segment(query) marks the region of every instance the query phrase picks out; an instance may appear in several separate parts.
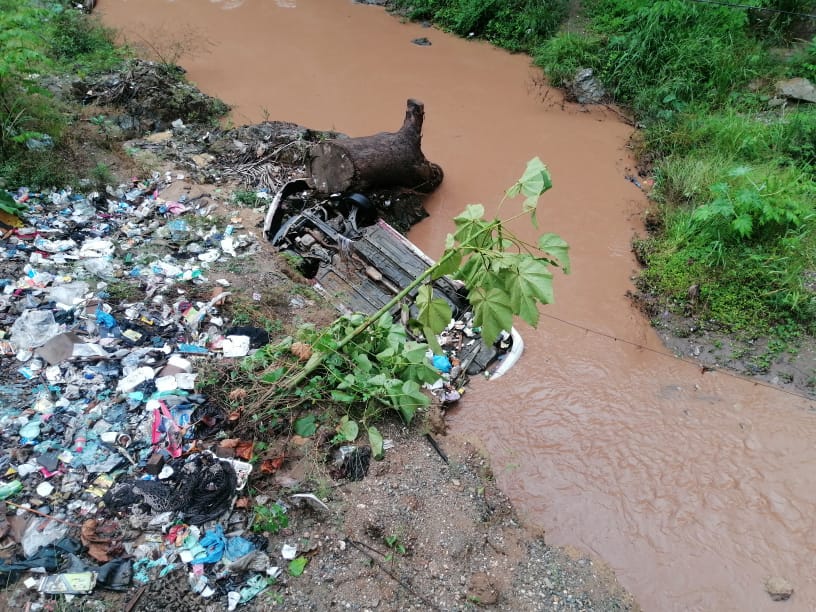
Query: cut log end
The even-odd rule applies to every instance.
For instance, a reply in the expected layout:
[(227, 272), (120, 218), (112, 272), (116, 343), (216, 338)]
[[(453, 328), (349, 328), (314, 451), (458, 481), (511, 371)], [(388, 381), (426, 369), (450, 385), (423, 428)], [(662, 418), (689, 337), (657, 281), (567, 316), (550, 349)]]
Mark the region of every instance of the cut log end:
[(424, 105), (420, 101), (408, 99), (405, 118), (399, 132), (384, 132), (370, 136), (357, 138), (330, 140), (311, 146), (309, 153), (309, 172), (316, 189), (324, 193), (363, 191), (374, 188), (404, 188), (424, 192), (431, 192), (441, 183), (443, 176), (441, 168), (427, 160), (421, 150), (421, 131), (424, 119)]

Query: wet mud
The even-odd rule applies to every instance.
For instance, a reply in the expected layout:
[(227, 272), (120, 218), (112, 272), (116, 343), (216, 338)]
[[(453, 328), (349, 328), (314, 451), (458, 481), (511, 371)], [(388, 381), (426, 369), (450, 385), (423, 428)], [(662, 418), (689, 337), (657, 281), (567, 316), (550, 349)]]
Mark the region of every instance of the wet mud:
[[(543, 199), (539, 217), (543, 230), (559, 232), (572, 246), (573, 274), (555, 281), (557, 304), (546, 308), (539, 330), (521, 327), (527, 347), (522, 365), (496, 382), (476, 381), (451, 417), (452, 430), (481, 439), (490, 453), (498, 482), (528, 520), (546, 529), (548, 543), (580, 545), (608, 562), (645, 610), (776, 610), (762, 583), (768, 575), (782, 575), (797, 589), (785, 610), (809, 610), (816, 599), (816, 537), (811, 518), (815, 501), (816, 413), (807, 400), (671, 358), (647, 320), (625, 297), (637, 266), (629, 246), (647, 204), (644, 194), (624, 178), (635, 165), (627, 145), (632, 130), (611, 110), (567, 104), (559, 92), (543, 88), (528, 59), (413, 24), (403, 24), (380, 9), (340, 0), (211, 0), (100, 0), (98, 8), (108, 25), (120, 27), (130, 40), (161, 50), (174, 29), (193, 33), (188, 50), (178, 48), (179, 60), (202, 90), (231, 104), (235, 124), (274, 119), (359, 136), (398, 128), (406, 98), (422, 99), (427, 109), (422, 151), (445, 169), (445, 182), (427, 204), (431, 217), (414, 228), (409, 236), (432, 256), (440, 253), (453, 216), (471, 202), (483, 202), (489, 210), (535, 154), (550, 166), (555, 186)], [(410, 44), (425, 36), (431, 46)]]

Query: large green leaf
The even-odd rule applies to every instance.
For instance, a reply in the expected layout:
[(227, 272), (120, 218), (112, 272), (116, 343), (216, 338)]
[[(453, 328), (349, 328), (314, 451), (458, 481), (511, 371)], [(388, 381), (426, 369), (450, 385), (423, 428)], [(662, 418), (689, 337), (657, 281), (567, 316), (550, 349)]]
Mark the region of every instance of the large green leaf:
[(552, 181), (548, 169), (538, 156), (528, 161), (525, 171), (518, 182), (521, 186), (520, 192), (524, 195), (530, 197), (537, 197), (541, 195), (552, 187)]
[(511, 295), (513, 290), (531, 295), (546, 305), (554, 302), (554, 294), (552, 288), (552, 274), (549, 268), (549, 262), (545, 259), (528, 256), (522, 259), (518, 266), (518, 277), (511, 290)]
[(454, 273), (459, 267), (462, 261), (463, 255), (462, 251), (457, 249), (452, 251), (446, 251), (443, 255), (442, 259), (436, 264), (432, 273), (431, 278), (433, 281), (445, 275)]
[(486, 229), (489, 224), (483, 220), (484, 208), (481, 204), (469, 204), (461, 214), (454, 218), (456, 229), (454, 236), (455, 240), (460, 243), (460, 247), (467, 246), (475, 246), (471, 243), (475, 238), (487, 233)]
[(404, 380), (411, 380), (420, 383), (426, 383), (431, 384), (437, 381), (440, 376), (438, 371), (436, 370), (425, 360), (423, 363), (417, 364), (411, 364), (404, 367), (399, 373), (400, 377)]
[(357, 383), (357, 379), (355, 375), (351, 373), (349, 373), (342, 377), (339, 383), (337, 383), (337, 389), (349, 389), (354, 388)]
[(539, 320), (538, 302), (531, 296), (527, 294), (519, 294), (514, 297), (512, 304), (514, 312), (530, 325), (536, 328)]
[[(491, 272), (501, 274), (503, 270), (515, 270), (521, 258), (528, 256), (524, 254), (503, 252), (501, 253), (497, 253), (490, 257), (489, 262), (489, 268)], [(499, 282), (496, 286), (502, 286), (506, 284), (503, 282)]]
[(493, 343), (502, 330), (509, 330), (512, 326), (513, 313), (509, 294), (504, 291), (495, 287), (489, 289), (477, 288), (468, 295), (474, 310), (474, 323), (482, 328), (482, 336), (487, 344)]
[(294, 430), (297, 435), (304, 437), (309, 437), (315, 434), (317, 428), (314, 414), (310, 414), (295, 421), (294, 426)]
[(424, 363), (427, 350), (427, 345), (414, 341), (405, 342), (402, 353), (403, 360), (409, 363), (416, 364)]
[(337, 389), (332, 389), (330, 393), (331, 398), (335, 401), (341, 403), (347, 404), (351, 404), (358, 400), (358, 396), (354, 394), (346, 393)]
[(352, 442), (357, 438), (359, 431), (359, 427), (356, 421), (349, 419), (348, 415), (344, 415), (341, 419), (337, 429), (338, 434), (342, 437), (344, 441)]
[(381, 460), (384, 456), (384, 444), (383, 437), (375, 426), (369, 426), (367, 431), (370, 445), (372, 450), (372, 455), (375, 460)]
[(275, 369), (264, 373), (261, 377), (262, 382), (272, 384), (276, 382), (282, 378), (285, 373), (285, 368), (281, 366)]
[(513, 311), (532, 326), (536, 328), (539, 318), (538, 301), (546, 304), (554, 302), (552, 287), (552, 275), (549, 270), (548, 261), (527, 256), (519, 262), (516, 277), (510, 286), (510, 295)]
[(528, 161), (525, 171), (518, 181), (507, 190), (506, 196), (512, 198), (522, 193), (529, 198), (535, 198), (536, 203), (539, 196), (552, 187), (551, 177), (547, 168), (539, 158), (536, 157)]
[(428, 345), (411, 341), (406, 343), (404, 349), (400, 355), (401, 361), (401, 367), (395, 370), (395, 374), (400, 377), (401, 381), (414, 381), (418, 383), (432, 383), (439, 379), (439, 373), (431, 367), (427, 359)]
[(375, 356), (378, 361), (384, 361), (392, 359), (398, 352), (397, 347), (393, 346), (389, 346), (384, 349), (376, 354)]
[(538, 245), (539, 249), (555, 258), (558, 262), (564, 273), (570, 273), (569, 246), (561, 237), (553, 233), (548, 233), (541, 236), (538, 241)]
[(732, 222), (732, 228), (743, 238), (750, 236), (753, 230), (753, 219), (748, 213), (744, 213), (736, 217)]
[(428, 406), (430, 403), (428, 396), (423, 393), (418, 383), (414, 381), (405, 381), (402, 385), (400, 392), (396, 397), (397, 406), (399, 411), (406, 423), (410, 423), (418, 409)]
[(431, 350), (436, 354), (441, 354), (443, 351), (434, 331), (434, 330), (428, 327), (423, 327), (422, 332)]
[(469, 204), (462, 213), (454, 218), (454, 222), (457, 228), (460, 228), (464, 226), (483, 219), (484, 213), (484, 206), (481, 204)]
[[(450, 306), (447, 301), (441, 298), (433, 298), (433, 285), (424, 285), (418, 291), (415, 302), (418, 309), (418, 319), (422, 327), (431, 331), (434, 335), (439, 333), (445, 329), (450, 322), (452, 316), (452, 312)], [(429, 340), (426, 333), (426, 338)]]
[(365, 381), (366, 386), (371, 387), (385, 387), (388, 379), (385, 373), (378, 373)]
[(370, 360), (367, 354), (363, 353), (358, 353), (353, 356), (354, 361), (358, 370), (364, 373), (368, 373), (372, 371), (373, 365)]
[(487, 270), (485, 264), (487, 260), (481, 255), (475, 255), (466, 260), (463, 264), (453, 277), (463, 281), (467, 287), (475, 287), (482, 286), (482, 281)]

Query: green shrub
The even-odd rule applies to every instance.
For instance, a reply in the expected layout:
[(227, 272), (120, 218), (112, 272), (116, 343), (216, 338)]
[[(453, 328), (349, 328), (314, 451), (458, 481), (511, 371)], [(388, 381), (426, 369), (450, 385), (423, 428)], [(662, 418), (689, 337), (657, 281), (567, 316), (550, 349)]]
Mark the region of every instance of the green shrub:
[(600, 37), (591, 35), (583, 35), (566, 32), (562, 32), (555, 35), (537, 49), (534, 56), (535, 63), (543, 69), (554, 86), (563, 86), (569, 82), (580, 68), (591, 68), (597, 72), (603, 63), (601, 59), (603, 44)]
[(411, 19), (432, 20), (443, 28), (461, 36), (483, 38), (497, 45), (513, 51), (523, 51), (530, 50), (555, 31), (565, 17), (567, 4), (566, 0), (398, 0), (393, 4), (400, 9), (404, 9)]
[[(34, 187), (49, 187), (74, 181), (72, 169), (66, 161), (72, 158), (71, 143), (62, 141), (72, 118), (63, 104), (41, 85), (39, 74), (75, 74), (110, 68), (120, 61), (123, 53), (114, 46), (112, 33), (90, 18), (58, 1), (0, 0), (0, 160), (0, 178), (11, 184), (25, 184)], [(44, 143), (50, 145), (44, 150), (28, 150), (33, 146)]]
[[(673, 204), (663, 206), (665, 231), (642, 248), (648, 268), (643, 271), (640, 282), (651, 291), (666, 296), (676, 304), (689, 305), (688, 287), (698, 285), (700, 313), (727, 326), (757, 334), (766, 333), (781, 322), (794, 320), (806, 326), (812, 326), (816, 296), (805, 288), (806, 275), (816, 262), (813, 234), (816, 188), (808, 176), (794, 167), (782, 168), (770, 163), (752, 170), (745, 167), (732, 168), (719, 158), (680, 157), (666, 162), (658, 185), (664, 196), (673, 198)], [(688, 205), (678, 206), (678, 196), (671, 189), (679, 190), (684, 185), (688, 194)], [(683, 185), (683, 170), (696, 178)], [(696, 174), (692, 169), (695, 162), (700, 162)], [(702, 192), (708, 183), (709, 194)]]
[(29, 103), (29, 96), (36, 91), (36, 83), (29, 77), (30, 73), (47, 66), (48, 60), (41, 48), (42, 42), (38, 33), (44, 14), (44, 10), (11, 0), (0, 0), (0, 155), (7, 158), (16, 150), (20, 149), (29, 138), (41, 136), (43, 130), (38, 128), (37, 115), (41, 105)]
[[(631, 105), (642, 117), (664, 119), (693, 105), (720, 105), (727, 101), (732, 90), (741, 86), (757, 75), (756, 65), (762, 57), (755, 52), (755, 46), (746, 33), (746, 19), (744, 13), (721, 7), (702, 6), (679, 0), (666, 0), (658, 2), (646, 2), (638, 9), (619, 18), (619, 29), (609, 31), (599, 30), (608, 37), (600, 74), (618, 100)], [(607, 5), (613, 0), (604, 0), (598, 5)]]
[(61, 10), (57, 8), (49, 20), (48, 54), (69, 69), (84, 74), (112, 69), (122, 62), (124, 53), (115, 46), (113, 30), (105, 27), (96, 19), (85, 15), (74, 9)]
[(279, 503), (274, 503), (267, 505), (255, 505), (254, 510), (255, 519), (251, 529), (255, 533), (260, 533), (267, 532), (275, 534), (288, 526), (288, 517), (285, 509)]
[(786, 68), (786, 76), (791, 77), (800, 77), (807, 78), (816, 83), (816, 38), (813, 38), (810, 43), (793, 54)]
[(809, 25), (809, 18), (794, 13), (811, 14), (816, 10), (816, 3), (812, 0), (758, 0), (749, 4), (761, 7), (767, 7), (778, 11), (772, 11), (752, 10), (748, 11), (749, 24), (753, 32), (760, 37), (774, 44), (785, 44), (796, 38), (800, 32), (807, 29)]
[(773, 241), (800, 227), (813, 216), (816, 190), (809, 179), (794, 171), (782, 172), (773, 169), (758, 174), (745, 165), (728, 170), (725, 180), (716, 183), (711, 186), (711, 197), (709, 201), (697, 207), (692, 216), (693, 228), (701, 239), (748, 243)]

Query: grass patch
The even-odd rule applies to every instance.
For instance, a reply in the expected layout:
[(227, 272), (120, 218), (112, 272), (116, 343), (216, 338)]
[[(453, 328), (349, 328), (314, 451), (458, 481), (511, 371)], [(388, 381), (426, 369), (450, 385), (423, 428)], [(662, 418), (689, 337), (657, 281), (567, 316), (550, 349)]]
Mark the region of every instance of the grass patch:
[[(778, 330), (792, 325), (812, 333), (816, 302), (809, 280), (816, 266), (813, 235), (816, 224), (814, 172), (816, 165), (816, 110), (768, 103), (774, 95), (774, 82), (782, 77), (816, 77), (816, 40), (798, 47), (796, 51), (780, 52), (770, 46), (792, 41), (805, 23), (792, 17), (675, 0), (590, 0), (583, 5), (588, 17), (584, 33), (560, 32), (538, 47), (534, 58), (555, 85), (566, 84), (579, 68), (592, 68), (616, 101), (631, 108), (644, 128), (640, 156), (651, 161), (656, 185), (651, 195), (657, 206), (656, 233), (635, 245), (640, 259), (647, 265), (638, 282), (642, 290), (661, 297), (664, 306), (682, 314), (698, 316), (717, 326), (752, 336), (767, 334), (778, 338)], [(810, 12), (814, 2), (768, 0), (760, 4), (790, 11)]]
[(477, 37), (514, 52), (529, 51), (555, 31), (566, 16), (568, 2), (564, 0), (397, 0), (392, 4), (411, 19), (433, 21), (444, 29), (463, 37)]
[(76, 177), (69, 162), (73, 159), (69, 134), (75, 117), (68, 105), (55, 99), (45, 85), (46, 81), (41, 75), (63, 76), (89, 73), (110, 68), (118, 64), (127, 52), (114, 46), (112, 32), (102, 26), (97, 20), (83, 15), (64, 1), (0, 0), (0, 160), (0, 180), (9, 185), (25, 184), (37, 188), (71, 183)]

